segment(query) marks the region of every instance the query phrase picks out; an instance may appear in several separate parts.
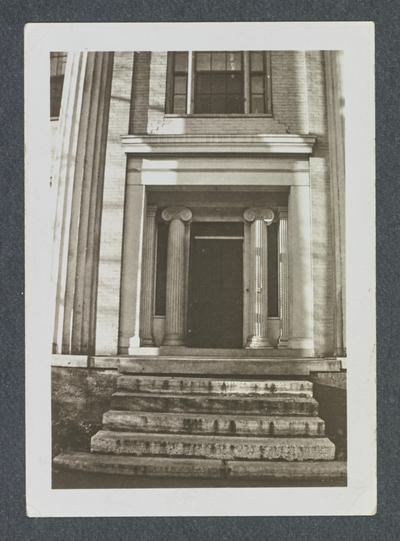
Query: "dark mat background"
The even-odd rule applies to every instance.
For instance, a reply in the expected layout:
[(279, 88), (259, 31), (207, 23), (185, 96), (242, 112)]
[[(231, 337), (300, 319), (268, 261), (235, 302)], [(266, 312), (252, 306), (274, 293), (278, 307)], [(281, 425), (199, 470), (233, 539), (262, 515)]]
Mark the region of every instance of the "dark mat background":
[[(399, 515), (399, 432), (400, 334), (399, 330), (400, 312), (400, 207), (399, 126), (400, 114), (399, 93), (400, 9), (397, 1), (319, 0), (232, 1), (224, 0), (168, 0), (164, 1), (80, 0), (59, 1), (43, 0), (3, 0), (0, 5), (1, 42), (0, 129), (1, 234), (0, 245), (0, 295), (2, 360), (1, 375), (1, 425), (0, 468), (1, 474), (0, 537), (6, 541), (33, 540), (168, 540), (236, 540), (275, 539), (280, 540), (303, 539), (374, 539), (387, 540), (398, 539)], [(291, 21), (375, 21), (376, 27), (377, 197), (378, 390), (379, 398), (378, 423), (379, 478), (378, 485), (378, 514), (373, 517), (214, 518), (50, 519), (29, 519), (25, 517), (24, 361), (23, 158), (23, 27), (26, 22), (255, 21)]]

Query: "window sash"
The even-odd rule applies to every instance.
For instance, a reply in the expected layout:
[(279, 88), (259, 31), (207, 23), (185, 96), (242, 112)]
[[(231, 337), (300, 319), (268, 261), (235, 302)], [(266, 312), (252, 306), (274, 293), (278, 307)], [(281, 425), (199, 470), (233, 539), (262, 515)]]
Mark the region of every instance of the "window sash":
[[(190, 51), (179, 55), (186, 54), (186, 65), (183, 71), (182, 66), (182, 57), (180, 61), (180, 72), (175, 69), (175, 53), (168, 53), (168, 75), (166, 109), (166, 113), (177, 114), (213, 115), (253, 115), (270, 115), (272, 112), (270, 64), (270, 54), (266, 51), (218, 51), (194, 52)], [(207, 74), (210, 81), (225, 77), (224, 90), (219, 91), (215, 88), (208, 91), (200, 88), (200, 80), (204, 83)], [(237, 92), (228, 92), (227, 85), (228, 75), (238, 75), (239, 85)], [(186, 92), (176, 91), (176, 86), (182, 88), (182, 79), (179, 80), (179, 85), (175, 84), (175, 76), (186, 77)], [(231, 66), (241, 69), (227, 69)], [(216, 105), (219, 100), (221, 105)]]

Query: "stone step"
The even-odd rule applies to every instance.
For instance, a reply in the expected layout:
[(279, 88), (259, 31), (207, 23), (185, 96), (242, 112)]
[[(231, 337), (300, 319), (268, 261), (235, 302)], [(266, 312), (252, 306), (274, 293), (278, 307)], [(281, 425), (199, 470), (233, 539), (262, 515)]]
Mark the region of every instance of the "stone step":
[(160, 477), (226, 479), (240, 478), (262, 480), (280, 480), (289, 481), (315, 479), (325, 479), (342, 481), (346, 479), (346, 463), (338, 461), (295, 462), (279, 461), (253, 461), (245, 460), (226, 461), (211, 459), (152, 457), (140, 457), (125, 455), (114, 455), (95, 453), (73, 452), (60, 454), (53, 459), (54, 467), (61, 470), (73, 470), (100, 474), (127, 475), (141, 477)]
[(282, 416), (261, 416), (225, 415), (178, 413), (167, 413), (141, 412), (110, 410), (103, 415), (103, 429), (117, 431), (180, 433), (261, 436), (323, 436), (325, 432), (325, 422), (318, 417)]
[(309, 381), (295, 380), (265, 380), (225, 379), (198, 377), (179, 377), (142, 375), (138, 376), (130, 375), (120, 375), (117, 380), (117, 386), (118, 390), (141, 392), (176, 393), (183, 394), (219, 394), (226, 395), (235, 394), (258, 395), (294, 395), (306, 397), (312, 397), (313, 384)]
[(153, 412), (189, 412), (193, 413), (204, 412), (233, 414), (280, 415), (291, 415), (314, 416), (318, 415), (318, 403), (314, 398), (292, 397), (229, 396), (197, 395), (198, 396), (146, 393), (115, 392), (112, 396), (110, 409)]
[(75, 452), (59, 454), (53, 461), (56, 468), (97, 473), (120, 475), (130, 475), (140, 477), (173, 477), (196, 478), (221, 478), (226, 479), (233, 478), (289, 480), (316, 479), (342, 480), (346, 479), (346, 462), (336, 461), (298, 462), (276, 461), (250, 461), (246, 460), (224, 461), (211, 459), (153, 457), (138, 457), (126, 455), (114, 455), (95, 453)]
[(317, 460), (333, 460), (335, 455), (335, 445), (327, 438), (295, 438), (218, 436), (168, 434), (150, 434), (127, 432), (118, 432), (101, 430), (91, 438), (91, 451), (94, 452), (120, 455), (125, 454), (137, 456), (155, 456), (188, 457), (228, 460), (242, 459), (259, 460), (279, 460), (294, 461)]
[(324, 372), (341, 370), (341, 362), (336, 359), (326, 358), (299, 358), (295, 359), (277, 358), (242, 358), (208, 357), (204, 356), (199, 357), (187, 356), (168, 356), (118, 357), (120, 373), (133, 374), (149, 374), (186, 375), (191, 374), (195, 375), (224, 376), (233, 377), (262, 376), (307, 376), (316, 371)]

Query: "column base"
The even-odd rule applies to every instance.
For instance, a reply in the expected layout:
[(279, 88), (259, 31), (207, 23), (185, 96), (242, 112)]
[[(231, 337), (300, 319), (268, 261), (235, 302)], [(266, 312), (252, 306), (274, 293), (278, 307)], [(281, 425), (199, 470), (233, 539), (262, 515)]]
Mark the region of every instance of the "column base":
[(128, 337), (124, 336), (120, 336), (119, 341), (119, 345), (118, 350), (119, 354), (125, 355), (127, 354), (131, 354), (131, 351), (135, 349), (140, 347), (140, 340), (139, 336), (134, 336)]
[(279, 348), (288, 348), (289, 346), (289, 340), (286, 338), (281, 338), (283, 337), (279, 338), (277, 346)]
[(178, 336), (171, 335), (165, 337), (162, 345), (165, 346), (183, 346), (184, 344), (184, 339)]
[(142, 338), (141, 341), (140, 346), (143, 347), (154, 347), (155, 345), (155, 343), (153, 339), (151, 338)]
[(273, 347), (270, 343), (268, 339), (265, 337), (252, 336), (246, 345), (246, 349), (272, 349)]

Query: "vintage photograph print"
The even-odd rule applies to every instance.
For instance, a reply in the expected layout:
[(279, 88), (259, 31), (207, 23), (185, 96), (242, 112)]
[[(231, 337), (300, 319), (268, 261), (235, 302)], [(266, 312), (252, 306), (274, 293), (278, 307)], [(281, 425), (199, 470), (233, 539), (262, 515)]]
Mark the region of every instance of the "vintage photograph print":
[(338, 485), (346, 484), (346, 374), (342, 367), (346, 349), (344, 331), (344, 122), (340, 51), (228, 51), (50, 52), (50, 119), (53, 138), (53, 183), (57, 192), (54, 235), (57, 290), (53, 340), (52, 397), (53, 487), (87, 487), (149, 486)]
[(345, 48), (316, 46), (260, 47), (241, 39), (239, 48), (221, 38), (219, 46), (185, 44), (175, 49), (160, 41), (159, 47), (101, 48), (48, 46), (47, 115), (50, 137), (48, 155), (50, 180), (51, 250), (51, 330), (45, 338), (49, 352), (48, 366), (51, 400), (51, 490), (54, 494), (73, 489), (136, 489), (137, 499), (149, 489), (250, 488), (333, 488), (348, 489), (348, 478), (347, 295), (347, 117), (349, 109), (344, 81)]

